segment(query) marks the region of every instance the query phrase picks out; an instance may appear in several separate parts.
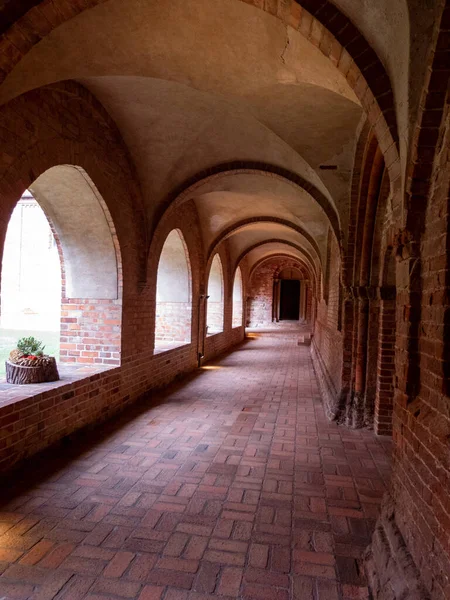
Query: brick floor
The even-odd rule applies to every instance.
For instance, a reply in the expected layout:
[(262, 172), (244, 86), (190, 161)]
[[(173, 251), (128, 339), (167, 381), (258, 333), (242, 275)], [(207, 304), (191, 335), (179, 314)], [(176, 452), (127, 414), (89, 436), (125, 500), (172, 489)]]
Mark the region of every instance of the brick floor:
[(6, 486), (10, 490), (0, 509), (0, 599), (67, 600), (87, 599), (194, 600), (242, 598), (252, 600), (363, 600), (369, 597), (359, 560), (369, 538), (389, 473), (390, 441), (366, 431), (352, 431), (325, 421), (308, 347), (297, 345), (297, 335), (254, 337), (238, 349), (115, 421), (42, 457), (37, 457)]

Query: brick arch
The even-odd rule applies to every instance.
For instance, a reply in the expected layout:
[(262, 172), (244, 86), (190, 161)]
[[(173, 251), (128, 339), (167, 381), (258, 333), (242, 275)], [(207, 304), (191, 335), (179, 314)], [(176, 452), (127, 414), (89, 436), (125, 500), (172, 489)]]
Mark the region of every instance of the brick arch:
[(315, 279), (315, 273), (311, 274), (311, 273), (308, 269), (308, 265), (302, 262), (299, 258), (283, 252), (276, 252), (269, 256), (264, 257), (257, 261), (253, 266), (250, 272), (249, 277), (251, 277), (258, 267), (266, 261), (272, 260), (279, 257), (288, 258), (297, 261), (299, 265), (307, 269), (307, 274), (313, 279)]
[[(398, 133), (393, 91), (389, 77), (377, 54), (354, 24), (331, 1), (303, 0), (279, 0), (263, 3), (259, 0), (241, 0), (267, 12), (283, 21), (287, 25), (298, 31), (324, 54), (346, 78), (362, 105), (374, 129), (386, 162), (392, 184), (400, 177), (400, 163), (398, 149)], [(8, 57), (1, 66), (0, 83), (20, 60), (38, 42), (55, 28), (88, 8), (101, 4), (106, 0), (86, 0), (82, 3), (75, 3), (68, 0), (23, 0), (20, 6), (8, 16), (5, 21), (10, 28), (0, 41), (0, 56)]]
[(232, 281), (232, 327), (238, 327), (242, 326), (243, 322), (244, 310), (243, 311), (244, 303), (244, 282), (241, 269), (239, 265), (235, 269)]
[(342, 366), (341, 395), (334, 400), (333, 417), (351, 426), (357, 427), (372, 423), (373, 419), (376, 390), (376, 368), (379, 343), (379, 323), (380, 301), (378, 287), (379, 265), (379, 257), (387, 226), (386, 211), (390, 188), (383, 155), (372, 127), (366, 122), (361, 131), (357, 145), (351, 195), (349, 240), (347, 246), (342, 277), (346, 292), (344, 301), (343, 320), (343, 346), (344, 358)]
[[(299, 272), (299, 273), (302, 277), (306, 277), (304, 276), (307, 275), (303, 270), (299, 262), (299, 266), (293, 267), (290, 268), (294, 269)], [(275, 271), (274, 276), (277, 278), (279, 278), (280, 274), (288, 267), (282, 266), (281, 266)]]
[(165, 350), (191, 342), (192, 330), (192, 271), (188, 248), (181, 229), (174, 228), (167, 235), (159, 256), (156, 278), (155, 329), (155, 350)]
[(186, 273), (187, 277), (186, 290), (182, 293), (185, 293), (187, 297), (187, 300), (192, 301), (192, 272), (190, 255), (188, 246), (184, 237), (183, 233), (181, 229), (175, 226), (167, 236), (162, 248), (159, 258), (159, 262), (161, 261), (161, 257), (164, 251), (165, 246), (169, 236), (174, 232), (177, 234), (183, 250), (183, 254), (185, 261)]
[(343, 258), (342, 265), (342, 280), (344, 285), (348, 286), (352, 285), (353, 277), (356, 242), (357, 220), (358, 203), (361, 178), (365, 162), (366, 148), (371, 132), (371, 128), (366, 119), (357, 138), (355, 153), (355, 157), (352, 171), (352, 175), (350, 196), (349, 233)]
[(259, 217), (255, 217), (243, 220), (229, 227), (222, 232), (211, 245), (206, 256), (210, 257), (214, 255), (220, 245), (224, 241), (234, 233), (244, 228), (249, 225), (257, 223), (274, 223), (282, 225), (302, 235), (311, 245), (315, 251), (320, 264), (322, 263), (320, 250), (314, 238), (300, 226), (293, 223), (289, 220), (271, 216), (263, 216)]
[[(200, 225), (194, 202), (190, 201), (181, 206), (171, 218), (160, 222), (152, 238), (148, 253), (145, 280), (142, 290), (150, 294), (150, 319), (148, 325), (149, 344), (155, 345), (154, 337), (156, 321), (156, 278), (160, 256), (167, 237), (174, 229), (178, 230), (181, 234), (190, 270), (190, 287), (191, 308), (195, 306), (197, 300), (204, 291), (205, 264)], [(191, 340), (195, 340), (199, 327), (199, 315), (197, 311), (192, 309), (191, 314)]]
[(340, 227), (339, 214), (328, 197), (313, 184), (298, 174), (278, 166), (258, 161), (235, 161), (219, 164), (198, 173), (184, 182), (169, 194), (159, 213), (159, 219), (156, 229), (161, 221), (170, 220), (172, 214), (177, 211), (182, 204), (194, 197), (197, 191), (201, 186), (231, 175), (250, 174), (255, 174), (265, 177), (274, 177), (289, 183), (308, 193), (317, 203), (325, 213), (340, 245), (343, 237)]
[[(0, 259), (6, 228), (6, 224), (17, 201), (38, 177), (53, 167), (60, 165), (75, 165), (84, 171), (93, 182), (107, 208), (121, 248), (127, 248), (128, 252), (123, 252), (123, 278), (137, 287), (143, 279), (147, 241), (145, 229), (145, 220), (140, 193), (135, 182), (134, 169), (115, 125), (103, 108), (87, 90), (74, 82), (64, 82), (47, 86), (26, 94), (4, 105), (0, 115), (0, 126), (9, 122), (17, 123), (15, 133), (11, 134), (5, 125), (4, 129), (6, 138), (2, 140), (5, 154), (8, 158), (4, 168), (0, 170), (0, 193), (2, 200), (2, 219), (0, 229)], [(44, 125), (52, 121), (54, 112), (67, 121), (67, 130), (58, 133)], [(79, 138), (78, 131), (85, 128), (90, 132), (89, 136)], [(73, 111), (74, 103), (79, 103), (79, 110), (76, 115)], [(115, 185), (111, 186), (111, 175), (114, 171)], [(133, 211), (137, 212), (139, 219), (133, 218)], [(130, 238), (135, 240), (133, 245), (128, 242)], [(70, 128), (77, 132), (71, 133)]]
[[(207, 270), (207, 282), (206, 286), (207, 294), (207, 304), (206, 317), (207, 335), (224, 332), (224, 319), (225, 297), (226, 293), (224, 267), (219, 253), (217, 251), (212, 258)], [(217, 281), (211, 278), (217, 278)]]
[[(29, 186), (29, 190), (40, 205), (58, 235), (65, 258), (65, 280), (64, 287), (67, 298), (77, 298), (85, 296), (92, 298), (120, 298), (122, 294), (122, 256), (115, 226), (106, 203), (88, 174), (77, 165), (57, 165), (45, 171)], [(84, 238), (89, 230), (88, 239)]]

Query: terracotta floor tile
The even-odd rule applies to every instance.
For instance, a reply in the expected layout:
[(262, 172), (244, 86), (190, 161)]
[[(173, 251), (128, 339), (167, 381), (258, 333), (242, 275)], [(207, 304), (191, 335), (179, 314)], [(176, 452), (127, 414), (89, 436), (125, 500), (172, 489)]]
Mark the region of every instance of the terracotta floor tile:
[(182, 382), (150, 398), (121, 417), (33, 460), (9, 482), (10, 495), (0, 508), (0, 558), (5, 563), (0, 575), (0, 598), (105, 599), (109, 597), (144, 600), (206, 597), (292, 599), (349, 597), (349, 591), (368, 598), (360, 563), (361, 552), (368, 543), (389, 473), (390, 441), (366, 431), (351, 431), (326, 420), (308, 346), (298, 345), (296, 333), (287, 331), (283, 335), (261, 334)]

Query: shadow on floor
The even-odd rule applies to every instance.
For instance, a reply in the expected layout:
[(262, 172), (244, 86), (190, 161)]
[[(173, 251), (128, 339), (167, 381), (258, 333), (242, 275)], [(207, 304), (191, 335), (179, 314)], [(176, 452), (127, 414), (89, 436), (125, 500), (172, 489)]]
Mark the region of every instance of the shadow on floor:
[(190, 373), (181, 376), (163, 388), (152, 390), (117, 414), (102, 423), (96, 422), (74, 432), (45, 449), (26, 459), (5, 475), (0, 475), (0, 485), (2, 492), (0, 499), (0, 508), (8, 503), (15, 497), (24, 493), (27, 489), (35, 487), (39, 482), (47, 479), (86, 452), (94, 449), (106, 441), (125, 426), (151, 409), (172, 402), (179, 402), (180, 398), (170, 399), (188, 384), (196, 380), (204, 374), (203, 366), (214, 366), (226, 360), (228, 356), (238, 351), (249, 350), (252, 342), (256, 338), (247, 338), (230, 350), (211, 360), (204, 363), (201, 367)]

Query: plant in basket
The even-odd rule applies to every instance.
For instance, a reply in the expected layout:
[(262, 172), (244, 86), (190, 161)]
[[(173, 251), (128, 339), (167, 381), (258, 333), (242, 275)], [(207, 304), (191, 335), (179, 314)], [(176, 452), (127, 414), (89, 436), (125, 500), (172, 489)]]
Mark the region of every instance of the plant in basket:
[(17, 343), (17, 347), (10, 353), (9, 358), (6, 362), (6, 378), (8, 383), (22, 384), (37, 383), (59, 380), (59, 376), (55, 358), (44, 354), (45, 347), (41, 341), (31, 336), (22, 338)]

